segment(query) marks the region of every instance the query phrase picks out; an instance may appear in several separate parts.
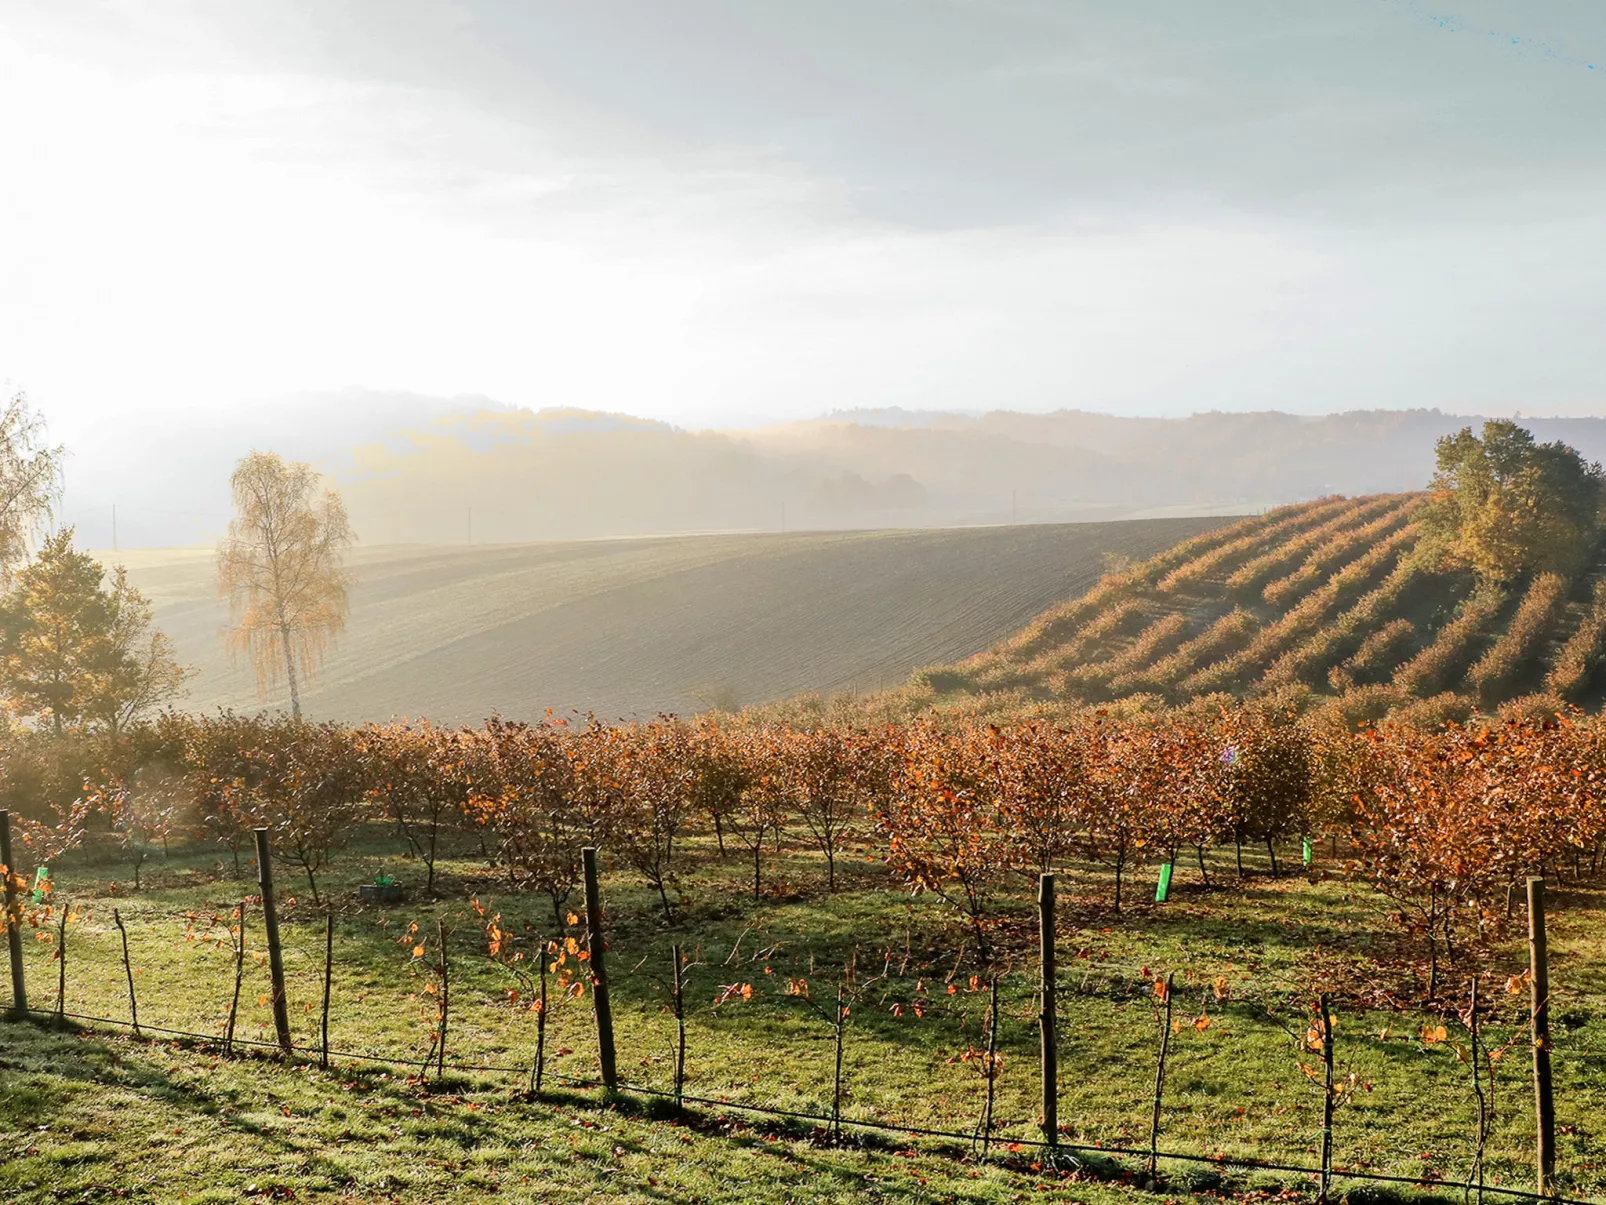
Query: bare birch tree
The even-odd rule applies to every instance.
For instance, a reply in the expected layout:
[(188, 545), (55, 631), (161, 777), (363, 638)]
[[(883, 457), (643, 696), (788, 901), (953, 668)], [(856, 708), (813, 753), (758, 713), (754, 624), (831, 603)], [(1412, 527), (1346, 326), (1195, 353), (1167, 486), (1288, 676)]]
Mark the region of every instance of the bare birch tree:
[(309, 464), (285, 461), (278, 454), (253, 451), (239, 462), (231, 478), (236, 514), (217, 553), (219, 592), (230, 600), (232, 628), (227, 638), (232, 653), (249, 652), (262, 694), (277, 686), (282, 671), (288, 684), (293, 718), (300, 719), (300, 679), (311, 680), (334, 637), (344, 630), (351, 578), (342, 561), (354, 538), (341, 497), (333, 489), (320, 491), (321, 479)]

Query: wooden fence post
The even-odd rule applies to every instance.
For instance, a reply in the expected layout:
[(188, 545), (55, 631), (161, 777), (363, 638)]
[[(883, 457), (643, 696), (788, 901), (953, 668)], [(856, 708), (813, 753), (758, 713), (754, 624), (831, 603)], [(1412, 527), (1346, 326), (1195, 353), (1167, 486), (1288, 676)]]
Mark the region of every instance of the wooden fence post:
[(1476, 1180), (1478, 1205), (1483, 1205), (1485, 1196), (1484, 1169), (1488, 1114), (1485, 1095), (1481, 1081), (1480, 1061), (1482, 1057), (1478, 1008), (1478, 977), (1475, 973), (1471, 978), (1468, 1023), (1470, 1038), (1470, 1056), (1474, 1094), (1477, 1106), (1477, 1118), (1473, 1166), (1473, 1174), (1468, 1181)]
[(986, 1077), (986, 1093), (982, 1132), (982, 1150), (984, 1156), (989, 1152), (993, 1121), (997, 1071), (998, 988), (996, 972), (991, 977), (989, 989), (988, 1024), (988, 1036), (985, 1067)]
[(837, 987), (834, 1038), (834, 1080), (832, 1110), (832, 1143), (841, 1144), (841, 1116), (843, 1053), (845, 1024), (848, 1013), (846, 1002), (847, 982), (847, 969), (844, 967), (844, 974)]
[(1168, 972), (1164, 986), (1163, 1013), (1161, 1021), (1161, 1038), (1153, 1097), (1150, 1139), (1150, 1155), (1148, 1165), (1148, 1175), (1153, 1180), (1157, 1174), (1158, 1144), (1165, 1072), (1171, 1031), (1173, 972)]
[(113, 914), (115, 927), (120, 931), (122, 955), (128, 989), (132, 1032), (137, 1037), (141, 1035), (137, 1014), (137, 1003), (134, 979), (131, 966), (126, 929), (121, 919), (119, 910), (115, 908)]
[(677, 1025), (677, 1044), (674, 1068), (674, 1090), (677, 1109), (683, 1107), (683, 1094), (686, 1041), (683, 994), (682, 947), (677, 943), (672, 946), (673, 968), (672, 988), (674, 1013)]
[(58, 961), (58, 996), (56, 1012), (56, 1021), (58, 1028), (65, 1028), (66, 1022), (65, 1003), (67, 950), (67, 919), (68, 911), (65, 899), (60, 904), (58, 927), (57, 955)]
[(28, 1007), (22, 953), (21, 928), (22, 910), (17, 898), (16, 885), (17, 873), (12, 861), (12, 851), (9, 810), (0, 810), (0, 864), (3, 864), (5, 921), (12, 988), (12, 1016), (17, 1019), (26, 1018)]
[(1527, 884), (1530, 927), (1531, 1011), (1537, 1122), (1537, 1171), (1536, 1190), (1540, 1196), (1555, 1196), (1555, 1120), (1550, 1058), (1548, 955), (1545, 921), (1544, 879), (1530, 878)]
[(327, 1069), (329, 1056), (329, 1042), (328, 1031), (332, 978), (332, 946), (334, 925), (332, 907), (326, 914), (326, 944), (321, 1022), (320, 1069)]
[(583, 849), (584, 886), (587, 917), (589, 962), (593, 979), (593, 996), (599, 1044), (599, 1060), (603, 1083), (609, 1092), (616, 1090), (617, 1084), (613, 1023), (604, 961), (605, 939), (598, 881), (596, 848), (588, 846)]
[(1051, 1147), (1057, 1145), (1057, 1037), (1055, 877), (1051, 871), (1040, 876), (1038, 897), (1040, 928), (1040, 986), (1042, 1009), (1040, 1021), (1041, 1041), (1042, 1126), (1046, 1141)]
[(239, 907), (239, 929), (235, 952), (235, 971), (233, 993), (227, 1023), (224, 1042), (224, 1055), (232, 1055), (234, 1038), (243, 974), (243, 962), (245, 949), (246, 931), (245, 927), (247, 900), (242, 896)]
[(1322, 1031), (1324, 1074), (1324, 1096), (1319, 1205), (1326, 1205), (1328, 1200), (1332, 1165), (1332, 1133), (1335, 1103), (1334, 1094), (1334, 1038), (1329, 996), (1324, 992), (1320, 997), (1320, 1012)]
[(534, 1093), (541, 1091), (544, 1074), (545, 1042), (548, 1003), (547, 980), (548, 954), (546, 943), (542, 942), (540, 946), (540, 955), (538, 959), (539, 977), (539, 986), (536, 1051), (529, 1082), (529, 1092)]
[(266, 827), (255, 828), (255, 835), (271, 981), (273, 1014), (277, 1040), (283, 1052), (289, 1056), (292, 1046), (282, 956), (276, 913), (269, 832)]
[(449, 967), (447, 945), (447, 930), (444, 917), (439, 917), (438, 922), (438, 936), (440, 951), (441, 994), (439, 1011), (440, 1021), (437, 1049), (437, 1076), (443, 1076), (447, 1035), (449, 1000)]

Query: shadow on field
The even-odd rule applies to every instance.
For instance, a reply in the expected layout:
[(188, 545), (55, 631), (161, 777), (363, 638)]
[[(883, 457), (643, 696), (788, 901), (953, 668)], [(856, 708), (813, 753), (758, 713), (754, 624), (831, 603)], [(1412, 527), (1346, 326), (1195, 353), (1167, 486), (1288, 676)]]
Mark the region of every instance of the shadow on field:
[[(48, 1123), (53, 1115), (81, 1093), (95, 1094), (110, 1088), (136, 1093), (199, 1117), (220, 1118), (242, 1104), (231, 1092), (217, 1092), (197, 1084), (178, 1082), (139, 1055), (151, 1039), (122, 1036), (110, 1041), (78, 1027), (58, 1028), (51, 1021), (17, 1022), (6, 1020), (4, 1030), (6, 1054), (0, 1057), (0, 1127), (26, 1131)], [(232, 1118), (232, 1125), (278, 1146), (288, 1145), (257, 1127)], [(205, 1056), (197, 1049), (192, 1056), (200, 1060)]]

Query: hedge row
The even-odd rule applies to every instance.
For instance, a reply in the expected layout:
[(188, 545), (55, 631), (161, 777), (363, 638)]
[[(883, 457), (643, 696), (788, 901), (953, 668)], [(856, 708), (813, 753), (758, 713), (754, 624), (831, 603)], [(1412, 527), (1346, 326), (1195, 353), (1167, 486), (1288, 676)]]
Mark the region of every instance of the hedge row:
[(1243, 597), (1258, 596), (1270, 581), (1297, 568), (1307, 556), (1334, 535), (1360, 523), (1368, 522), (1397, 504), (1398, 495), (1384, 495), (1356, 501), (1336, 516), (1325, 521), (1293, 540), (1272, 549), (1247, 563), (1227, 578), (1226, 585), (1228, 590)]
[(1411, 695), (1426, 695), (1446, 685), (1469, 657), (1472, 644), (1498, 612), (1505, 601), (1499, 590), (1484, 589), (1467, 599), (1456, 617), (1444, 625), (1430, 645), (1400, 667), (1392, 679), (1393, 684)]
[(1350, 561), (1363, 550), (1408, 522), (1412, 513), (1421, 503), (1421, 498), (1413, 498), (1376, 519), (1361, 526), (1337, 533), (1312, 552), (1298, 569), (1266, 586), (1262, 593), (1266, 603), (1279, 608), (1288, 606), (1314, 588), (1336, 568)]
[(1353, 654), (1339, 665), (1333, 667), (1328, 676), (1329, 686), (1341, 693), (1358, 685), (1361, 679), (1378, 675), (1394, 667), (1412, 645), (1415, 635), (1415, 626), (1410, 620), (1398, 618), (1388, 622), (1367, 636)]
[(1306, 641), (1285, 653), (1266, 671), (1261, 680), (1261, 686), (1268, 689), (1298, 681), (1316, 685), (1325, 677), (1327, 671), (1378, 628), (1379, 623), (1395, 609), (1406, 589), (1421, 576), (1422, 570), (1416, 562), (1408, 561), (1397, 566), (1381, 584), (1331, 623), (1319, 629)]
[(1557, 573), (1544, 573), (1535, 577), (1506, 630), (1473, 666), (1469, 673), (1470, 684), (1485, 697), (1496, 694), (1513, 684), (1530, 665), (1541, 643), (1566, 605), (1570, 582)]
[(1337, 498), (1302, 509), (1274, 523), (1219, 545), (1214, 549), (1181, 564), (1158, 582), (1157, 587), (1161, 592), (1170, 592), (1181, 586), (1198, 582), (1235, 565), (1249, 553), (1271, 541), (1281, 544), (1287, 536), (1304, 531), (1315, 524), (1319, 524), (1335, 513), (1351, 513), (1362, 508), (1350, 499)]
[(1547, 690), (1570, 701), (1576, 701), (1586, 690), (1599, 668), (1606, 649), (1606, 578), (1596, 581), (1591, 608), (1578, 627), (1563, 646), (1544, 682)]
[(1200, 666), (1230, 656), (1248, 645), (1259, 628), (1253, 615), (1241, 608), (1236, 608), (1219, 618), (1205, 632), (1181, 645), (1172, 653), (1145, 667), (1113, 677), (1107, 685), (1114, 694), (1125, 695), (1140, 691), (1162, 691)]
[(1183, 612), (1172, 612), (1153, 622), (1140, 633), (1129, 647), (1111, 659), (1090, 663), (1071, 669), (1067, 675), (1067, 685), (1091, 685), (1103, 683), (1149, 666), (1159, 658), (1174, 651), (1187, 634), (1191, 623)]
[(1410, 546), (1416, 537), (1415, 529), (1406, 526), (1388, 536), (1383, 542), (1339, 571), (1323, 586), (1307, 595), (1301, 602), (1274, 623), (1262, 629), (1248, 647), (1234, 656), (1198, 671), (1182, 681), (1179, 688), (1186, 694), (1207, 694), (1226, 689), (1244, 681), (1289, 648), (1310, 637), (1334, 612), (1361, 593)]
[(1142, 601), (1134, 598), (1126, 598), (1096, 615), (1069, 640), (1063, 644), (1046, 650), (1025, 667), (1026, 673), (1050, 673), (1079, 665), (1086, 661), (1102, 643), (1111, 638), (1139, 626), (1148, 609)]

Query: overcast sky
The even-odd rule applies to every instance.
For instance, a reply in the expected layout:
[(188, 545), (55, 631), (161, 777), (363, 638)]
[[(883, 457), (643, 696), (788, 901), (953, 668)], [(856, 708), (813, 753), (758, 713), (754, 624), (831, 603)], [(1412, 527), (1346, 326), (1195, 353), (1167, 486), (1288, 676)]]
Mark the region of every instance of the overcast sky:
[(25, 389), (68, 440), (91, 434), (112, 410), (173, 405), (221, 408), (295, 391), (353, 386), (620, 410), (696, 424), (804, 416), (848, 406), (1042, 410), (1070, 406), (1129, 413), (1421, 406), (1488, 412), (1606, 414), (1606, 7), (1597, 0), (1415, 3), (1405, 0), (564, 0), (193, 0), (0, 0), (0, 382)]

